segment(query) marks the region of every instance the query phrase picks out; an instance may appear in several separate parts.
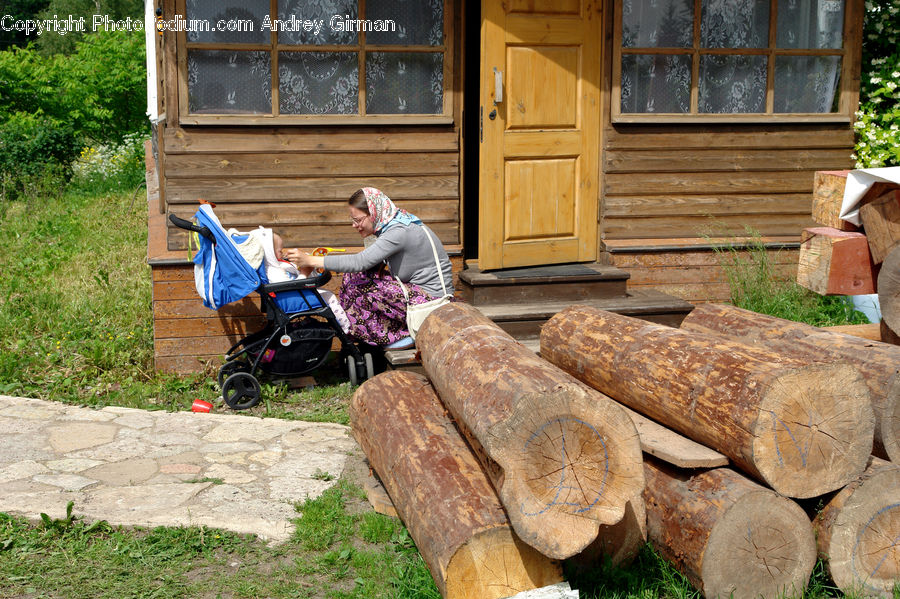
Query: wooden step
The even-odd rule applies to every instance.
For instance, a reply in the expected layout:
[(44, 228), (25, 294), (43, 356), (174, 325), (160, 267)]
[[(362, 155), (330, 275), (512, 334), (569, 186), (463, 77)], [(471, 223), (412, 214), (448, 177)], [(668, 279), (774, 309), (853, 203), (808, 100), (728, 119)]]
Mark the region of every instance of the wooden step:
[(581, 264), (570, 264), (522, 268), (485, 272), (471, 268), (462, 271), (459, 276), (460, 284), (459, 296), (476, 307), (519, 304), (525, 305), (537, 302), (567, 302), (572, 303), (591, 299), (625, 297), (629, 273), (615, 267), (593, 263)]

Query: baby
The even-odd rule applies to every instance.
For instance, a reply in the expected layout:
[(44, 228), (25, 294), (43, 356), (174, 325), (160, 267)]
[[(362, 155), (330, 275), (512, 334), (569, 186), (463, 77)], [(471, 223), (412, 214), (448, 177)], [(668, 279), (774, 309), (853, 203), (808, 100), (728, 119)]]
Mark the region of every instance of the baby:
[[(299, 269), (292, 263), (283, 259), (283, 238), (269, 229), (260, 227), (250, 233), (260, 239), (265, 253), (266, 275), (270, 283), (289, 281), (310, 276), (313, 271), (312, 267)], [(328, 304), (335, 316), (338, 323), (346, 334), (350, 328), (350, 322), (335, 295), (330, 291), (323, 289), (317, 289), (318, 293)]]

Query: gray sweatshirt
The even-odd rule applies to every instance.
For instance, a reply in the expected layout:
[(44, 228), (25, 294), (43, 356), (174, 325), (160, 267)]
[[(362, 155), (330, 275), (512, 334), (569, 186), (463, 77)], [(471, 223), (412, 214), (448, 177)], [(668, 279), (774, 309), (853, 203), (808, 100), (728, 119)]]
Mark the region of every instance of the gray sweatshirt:
[(368, 270), (386, 261), (390, 267), (391, 273), (405, 283), (411, 283), (419, 286), (432, 297), (440, 297), (444, 295), (435, 261), (434, 255), (425, 230), (433, 237), (448, 294), (453, 294), (451, 262), (439, 239), (426, 225), (410, 225), (394, 225), (378, 236), (374, 244), (357, 254), (351, 255), (325, 255), (324, 260), (325, 269), (337, 272), (360, 272)]

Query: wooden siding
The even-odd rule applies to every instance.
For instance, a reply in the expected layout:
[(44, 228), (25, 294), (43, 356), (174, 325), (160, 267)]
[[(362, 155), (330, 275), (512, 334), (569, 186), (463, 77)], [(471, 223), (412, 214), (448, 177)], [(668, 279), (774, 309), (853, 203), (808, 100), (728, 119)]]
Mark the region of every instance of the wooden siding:
[[(217, 203), (216, 214), (225, 226), (245, 230), (262, 226), (269, 227), (284, 237), (286, 246), (314, 247), (320, 245), (360, 247), (360, 236), (350, 227), (346, 199), (361, 186), (375, 186), (430, 225), (446, 246), (460, 244), (460, 159), (459, 132), (455, 127), (375, 128), (305, 128), (167, 127), (165, 135), (166, 165), (165, 195), (169, 211), (186, 218), (196, 211), (198, 197)], [(186, 248), (186, 234), (169, 225), (167, 248), (175, 251)]]
[[(751, 255), (745, 250), (736, 250), (735, 254), (721, 255), (707, 248), (693, 248), (686, 246), (679, 249), (652, 251), (629, 251), (624, 247), (618, 247), (609, 256), (609, 262), (615, 266), (627, 271), (631, 276), (628, 282), (628, 289), (654, 289), (680, 298), (692, 303), (713, 302), (731, 302), (730, 289), (723, 263), (735, 257), (747, 262)], [(767, 249), (766, 255), (776, 280), (786, 281), (796, 279), (799, 249), (791, 247), (782, 249)]]
[(601, 228), (604, 239), (665, 238), (746, 235), (748, 226), (763, 236), (799, 235), (803, 228), (811, 225), (811, 201), (815, 170), (852, 168), (853, 133), (849, 125), (788, 126), (769, 127), (732, 125), (719, 127), (656, 126), (650, 131), (640, 125), (606, 125), (602, 163), (603, 188)]

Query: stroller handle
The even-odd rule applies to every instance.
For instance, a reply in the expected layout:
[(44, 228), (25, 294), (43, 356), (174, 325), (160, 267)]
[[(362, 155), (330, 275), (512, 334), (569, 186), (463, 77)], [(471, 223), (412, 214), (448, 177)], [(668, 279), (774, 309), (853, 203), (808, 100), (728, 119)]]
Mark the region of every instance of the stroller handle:
[(181, 218), (173, 214), (169, 214), (169, 220), (176, 226), (183, 229), (196, 232), (215, 244), (216, 242), (215, 237), (208, 227), (203, 226), (203, 227), (196, 225), (189, 221)]

